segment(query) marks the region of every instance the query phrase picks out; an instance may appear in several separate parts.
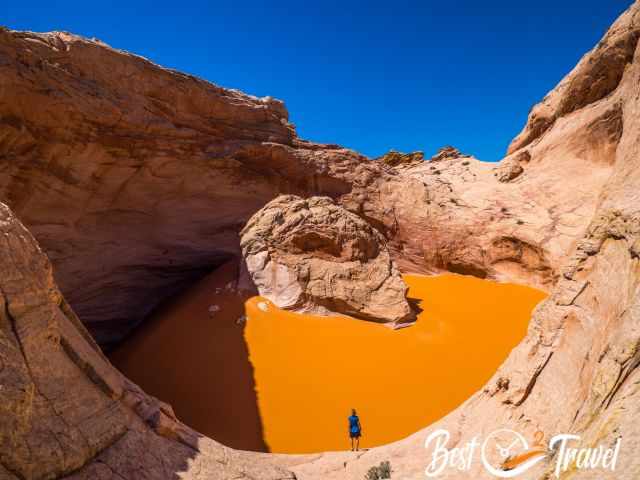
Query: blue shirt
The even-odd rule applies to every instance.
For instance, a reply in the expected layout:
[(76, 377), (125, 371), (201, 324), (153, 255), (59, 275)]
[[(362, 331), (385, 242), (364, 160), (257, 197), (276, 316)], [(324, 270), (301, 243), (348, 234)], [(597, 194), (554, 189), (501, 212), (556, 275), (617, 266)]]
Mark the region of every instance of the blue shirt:
[(356, 433), (360, 431), (359, 418), (357, 415), (352, 415), (348, 418), (349, 420), (349, 428), (351, 433)]

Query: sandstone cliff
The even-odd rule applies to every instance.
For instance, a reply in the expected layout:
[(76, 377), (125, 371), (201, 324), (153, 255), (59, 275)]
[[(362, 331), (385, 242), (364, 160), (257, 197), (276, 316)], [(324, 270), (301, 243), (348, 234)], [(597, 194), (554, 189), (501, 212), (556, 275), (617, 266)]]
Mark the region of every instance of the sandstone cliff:
[(615, 146), (621, 134), (621, 110), (612, 102), (594, 108), (577, 121), (557, 121), (544, 138), (507, 158), (501, 166), (477, 161), (448, 146), (429, 162), (418, 162), (419, 154), (392, 154), (379, 163), (339, 146), (315, 144), (298, 139), (282, 102), (267, 97), (259, 99), (158, 66), (145, 59), (69, 33), (41, 34), (0, 30), (0, 197), (17, 213), (49, 255), (62, 292), (101, 346), (108, 346), (120, 340), (164, 298), (180, 290), (232, 256), (239, 256), (238, 232), (251, 215), (278, 194), (327, 195), (367, 221), (389, 239), (389, 250), (402, 270), (422, 272), (452, 271), (528, 283), (549, 289), (557, 277), (559, 265), (593, 216), (597, 195), (611, 171)]
[(365, 186), (380, 179), (380, 168), (360, 155), (336, 146), (318, 145), (298, 140), (282, 102), (269, 98), (255, 98), (233, 90), (227, 90), (188, 75), (157, 66), (147, 60), (68, 33), (41, 34), (0, 30), (0, 199), (8, 204), (29, 228), (51, 258), (61, 290), (99, 343), (106, 346), (121, 339), (162, 300), (238, 253), (238, 232), (249, 216), (280, 193), (319, 194), (336, 197), (350, 192), (354, 185)]

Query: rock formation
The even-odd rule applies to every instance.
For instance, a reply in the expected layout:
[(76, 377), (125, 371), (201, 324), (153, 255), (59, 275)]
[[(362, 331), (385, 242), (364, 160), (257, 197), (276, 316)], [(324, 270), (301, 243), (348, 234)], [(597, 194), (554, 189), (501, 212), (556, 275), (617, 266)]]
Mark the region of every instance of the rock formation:
[(612, 167), (612, 158), (621, 130), (621, 110), (612, 106), (594, 112), (586, 127), (560, 122), (543, 140), (528, 148), (531, 158), (525, 171), (504, 185), (493, 174), (494, 164), (480, 162), (449, 146), (429, 162), (413, 162), (400, 169), (333, 145), (314, 144), (297, 138), (282, 102), (269, 98), (259, 99), (157, 66), (140, 57), (109, 48), (104, 44), (65, 33), (40, 34), (0, 30), (0, 196), (20, 217), (49, 255), (61, 290), (99, 344), (107, 348), (128, 334), (161, 300), (185, 287), (233, 256), (239, 256), (238, 233), (250, 216), (278, 194), (325, 195), (368, 222), (388, 238), (388, 248), (402, 270), (427, 273), (450, 271), (550, 287), (557, 276), (557, 268), (593, 215), (597, 196)]
[(282, 195), (270, 202), (251, 218), (241, 233), (241, 245), (248, 269), (260, 293), (280, 308), (324, 314), (344, 314), (363, 319), (386, 322), (407, 322), (413, 317), (406, 296), (407, 288), (385, 245), (384, 237), (360, 217), (335, 204), (329, 197), (314, 197), (304, 199), (290, 195)]
[(432, 162), (436, 162), (441, 160), (450, 159), (454, 159), (466, 157), (469, 157), (469, 155), (465, 155), (456, 148), (452, 146), (447, 146), (440, 148), (436, 155), (430, 158)]
[[(425, 435), (436, 427), (448, 428), (456, 445), (505, 426), (532, 437), (534, 432), (580, 434), (584, 445), (624, 443), (616, 472), (572, 472), (576, 478), (636, 479), (639, 471), (638, 387), (640, 220), (640, 50), (640, 2), (636, 1), (568, 76), (534, 108), (522, 133), (512, 142), (506, 159), (496, 166), (447, 150), (430, 161), (396, 168), (336, 146), (315, 144), (298, 139), (281, 102), (226, 90), (90, 40), (64, 33), (40, 34), (0, 30), (0, 199), (13, 209), (50, 258), (62, 295), (55, 285), (50, 265), (27, 230), (3, 207), (0, 213), (2, 275), (0, 279), (2, 336), (0, 364), (2, 410), (0, 446), (0, 478), (177, 478), (292, 478), (291, 469), (299, 480), (362, 479), (367, 469), (389, 459), (398, 478), (422, 478), (426, 462)], [(145, 395), (111, 368), (72, 310), (103, 346), (124, 337), (160, 300), (240, 251), (237, 233), (252, 215), (279, 194), (326, 195), (387, 237), (387, 248), (401, 270), (425, 273), (447, 271), (527, 283), (547, 289), (551, 295), (535, 312), (528, 334), (485, 388), (440, 422), (404, 440), (360, 454), (338, 453), (307, 457), (273, 457), (234, 452), (194, 433), (174, 419), (169, 407)], [(527, 478), (546, 478), (553, 458), (527, 473)], [(471, 473), (448, 472), (452, 478), (483, 478), (484, 472), (476, 465)]]
[(495, 170), (494, 174), (500, 182), (508, 182), (516, 178), (524, 172), (524, 165), (530, 161), (531, 157), (528, 151), (525, 150), (515, 155), (505, 158)]
[(0, 30), (0, 199), (9, 205), (34, 234), (51, 259), (61, 290), (100, 345), (107, 346), (121, 339), (164, 298), (183, 288), (234, 255), (239, 255), (238, 232), (251, 215), (279, 193), (318, 194), (336, 197), (350, 192), (355, 184), (362, 186), (379, 181), (381, 168), (357, 153), (334, 146), (317, 145), (297, 139), (283, 102), (269, 98), (255, 98), (233, 90), (226, 90), (196, 78), (155, 65), (144, 58), (113, 49), (101, 43), (66, 33), (40, 34)]
[(389, 166), (393, 167), (397, 167), (413, 165), (418, 164), (424, 161), (424, 156), (423, 152), (415, 151), (417, 152), (407, 153), (407, 154), (391, 150), (382, 156), (374, 160), (379, 161)]

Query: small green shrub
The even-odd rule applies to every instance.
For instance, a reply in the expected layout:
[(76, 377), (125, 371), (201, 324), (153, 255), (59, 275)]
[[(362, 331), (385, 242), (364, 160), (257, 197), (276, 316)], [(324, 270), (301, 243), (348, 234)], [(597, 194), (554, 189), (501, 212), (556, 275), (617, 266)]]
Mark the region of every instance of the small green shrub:
[(391, 466), (389, 461), (384, 461), (378, 466), (371, 467), (365, 477), (365, 480), (374, 480), (391, 479)]

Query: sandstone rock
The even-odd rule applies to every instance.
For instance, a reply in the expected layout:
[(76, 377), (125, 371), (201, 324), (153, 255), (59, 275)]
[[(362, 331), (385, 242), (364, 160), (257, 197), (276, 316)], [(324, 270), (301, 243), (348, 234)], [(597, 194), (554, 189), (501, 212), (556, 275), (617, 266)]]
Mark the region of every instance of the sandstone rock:
[(441, 148), (440, 148), (436, 155), (434, 155), (431, 159), (432, 162), (436, 162), (441, 160), (450, 159), (454, 159), (464, 157), (469, 157), (461, 152), (456, 148), (452, 146), (446, 146)]
[(276, 198), (255, 214), (249, 221), (241, 233), (241, 245), (247, 266), (260, 293), (280, 308), (324, 314), (344, 314), (368, 320), (387, 322), (407, 322), (413, 315), (406, 299), (407, 287), (386, 248), (383, 236), (359, 217), (336, 205), (329, 197), (314, 197), (307, 199), (289, 195)]
[[(394, 176), (382, 178), (362, 196), (368, 200), (367, 220), (379, 227), (389, 239), (388, 245), (401, 270), (428, 273), (444, 271), (472, 274), (480, 277), (527, 283), (547, 290), (551, 289), (567, 256), (583, 234), (595, 212), (600, 195), (613, 170), (617, 149), (623, 134), (623, 90), (617, 89), (604, 101), (596, 102), (557, 119), (541, 138), (524, 149), (511, 153), (497, 168), (506, 170), (507, 182), (498, 182), (494, 173), (495, 163), (481, 162), (471, 157), (443, 159), (401, 169)], [(494, 250), (504, 237), (514, 239), (537, 257), (534, 262), (522, 262), (519, 256), (504, 257)], [(357, 212), (348, 202), (348, 194), (339, 198), (342, 204)], [(521, 169), (510, 162), (517, 161), (523, 172), (513, 178)]]
[(51, 258), (60, 288), (99, 344), (107, 347), (117, 342), (151, 312), (160, 300), (181, 290), (233, 256), (239, 256), (238, 232), (251, 215), (279, 193), (328, 195), (335, 198), (376, 181), (383, 175), (382, 166), (341, 147), (314, 144), (297, 139), (283, 103), (272, 98), (258, 98), (233, 90), (224, 89), (194, 77), (161, 67), (142, 58), (69, 33), (15, 32), (0, 30), (0, 198), (19, 215)]
[(411, 165), (418, 164), (424, 161), (424, 156), (423, 152), (418, 151), (410, 153), (403, 153), (392, 150), (382, 156), (375, 159), (389, 166), (394, 167)]
[(524, 172), (523, 163), (529, 162), (531, 157), (528, 151), (525, 150), (518, 153), (517, 155), (508, 157), (501, 161), (494, 174), (500, 182), (508, 182), (520, 176)]
[(558, 119), (606, 97), (618, 87), (628, 64), (632, 62), (640, 35), (639, 15), (634, 6), (622, 15), (614, 24), (594, 49), (584, 56), (578, 64), (543, 100), (531, 110), (527, 123), (523, 130), (512, 142), (509, 148), (509, 153), (514, 152), (540, 138), (554, 123)]

